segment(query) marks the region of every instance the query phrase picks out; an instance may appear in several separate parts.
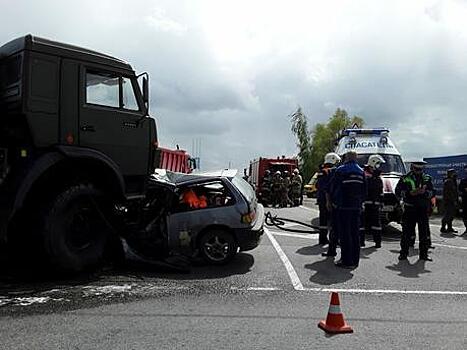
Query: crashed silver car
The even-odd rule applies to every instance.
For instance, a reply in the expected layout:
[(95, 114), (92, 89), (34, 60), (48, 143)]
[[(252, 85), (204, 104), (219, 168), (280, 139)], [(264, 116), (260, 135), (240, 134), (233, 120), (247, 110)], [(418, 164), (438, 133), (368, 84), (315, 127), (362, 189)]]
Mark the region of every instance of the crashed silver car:
[(263, 234), (264, 216), (264, 207), (258, 203), (253, 188), (233, 170), (225, 170), (208, 173), (189, 174), (177, 173), (158, 169), (150, 181), (149, 190), (157, 192), (158, 203), (151, 203), (151, 208), (158, 207), (159, 211), (151, 213), (152, 220), (144, 230), (125, 238), (129, 249), (141, 256), (159, 259), (174, 253), (192, 257), (200, 256), (210, 264), (224, 264), (230, 261), (238, 251), (247, 251), (257, 247)]

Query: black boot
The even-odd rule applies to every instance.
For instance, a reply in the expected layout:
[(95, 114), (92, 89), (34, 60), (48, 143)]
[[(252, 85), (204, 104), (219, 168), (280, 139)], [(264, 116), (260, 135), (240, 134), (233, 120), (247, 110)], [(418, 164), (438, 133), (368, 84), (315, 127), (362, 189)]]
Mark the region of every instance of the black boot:
[(429, 261), (433, 261), (432, 258), (431, 259), (428, 255), (428, 253), (423, 253), (425, 254), (420, 254), (419, 258), (420, 260)]

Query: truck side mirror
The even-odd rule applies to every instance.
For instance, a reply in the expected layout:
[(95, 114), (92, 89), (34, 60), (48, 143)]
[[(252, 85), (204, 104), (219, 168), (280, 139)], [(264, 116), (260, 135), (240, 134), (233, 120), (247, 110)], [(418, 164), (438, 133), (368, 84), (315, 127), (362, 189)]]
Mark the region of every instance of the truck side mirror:
[(147, 106), (149, 103), (149, 88), (148, 79), (147, 77), (143, 77), (143, 101)]
[(191, 167), (193, 170), (197, 169), (197, 163), (195, 158), (190, 158), (191, 166)]
[(141, 76), (142, 78), (142, 82), (141, 86), (142, 90), (141, 92), (144, 105), (145, 109), (145, 116), (149, 116), (149, 76), (147, 72), (143, 72), (137, 76), (138, 80)]

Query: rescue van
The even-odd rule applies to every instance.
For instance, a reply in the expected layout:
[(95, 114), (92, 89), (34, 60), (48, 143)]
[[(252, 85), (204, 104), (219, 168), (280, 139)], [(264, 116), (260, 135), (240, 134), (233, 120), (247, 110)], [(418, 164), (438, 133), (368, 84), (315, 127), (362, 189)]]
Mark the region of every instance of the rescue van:
[(406, 169), (400, 153), (395, 145), (389, 135), (389, 130), (385, 128), (363, 129), (351, 128), (353, 129), (344, 129), (339, 136), (335, 152), (341, 157), (349, 151), (355, 151), (357, 154), (357, 161), (363, 167), (367, 162), (370, 155), (375, 154), (381, 155), (386, 162), (381, 166), (383, 185), (383, 204), (381, 209), (382, 223), (387, 224), (390, 222), (401, 222), (402, 210), (400, 203), (395, 194), (395, 189), (400, 177), (406, 173)]

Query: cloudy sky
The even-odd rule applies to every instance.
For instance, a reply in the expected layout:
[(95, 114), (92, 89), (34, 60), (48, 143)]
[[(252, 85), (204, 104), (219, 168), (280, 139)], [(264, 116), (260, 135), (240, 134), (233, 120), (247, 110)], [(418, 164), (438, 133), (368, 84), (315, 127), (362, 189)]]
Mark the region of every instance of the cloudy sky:
[(232, 166), (243, 170), (251, 159), (260, 156), (294, 155), (297, 151), (288, 116), (301, 104), (311, 124), (324, 121), (339, 107), (364, 117), (369, 127), (384, 126), (390, 128), (393, 139), (406, 158), (467, 153), (467, 2), (458, 0), (434, 1), (398, 0), (386, 1), (368, 0), (304, 1), (222, 0), (92, 0), (69, 1), (37, 0), (0, 0), (0, 42), (4, 43), (16, 37), (29, 33), (94, 49), (129, 61), (138, 72), (148, 71), (151, 78), (151, 113), (157, 120), (161, 145), (173, 148), (176, 144), (192, 153), (199, 150), (203, 169)]

